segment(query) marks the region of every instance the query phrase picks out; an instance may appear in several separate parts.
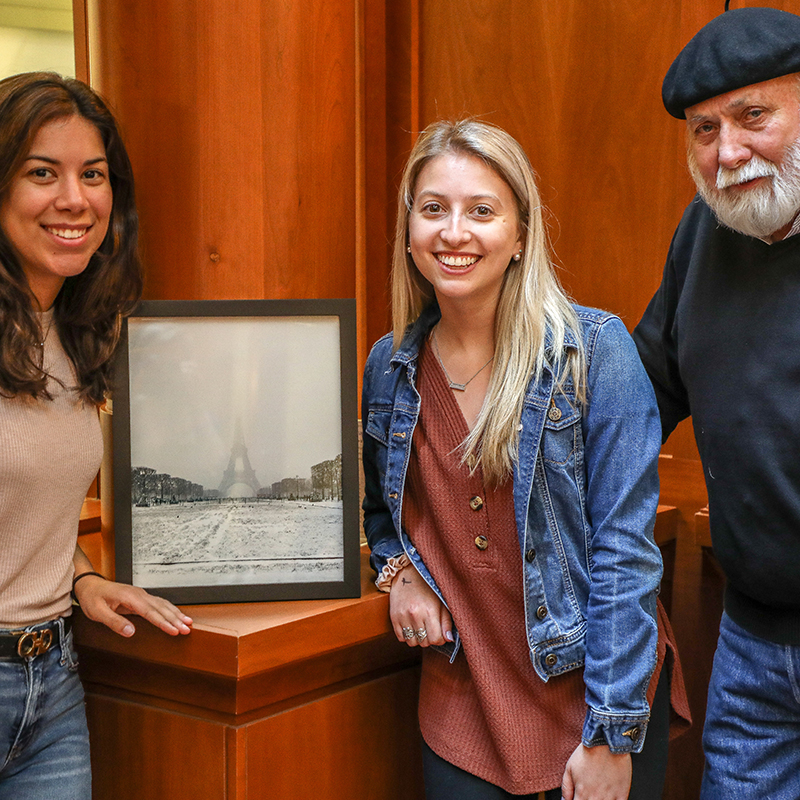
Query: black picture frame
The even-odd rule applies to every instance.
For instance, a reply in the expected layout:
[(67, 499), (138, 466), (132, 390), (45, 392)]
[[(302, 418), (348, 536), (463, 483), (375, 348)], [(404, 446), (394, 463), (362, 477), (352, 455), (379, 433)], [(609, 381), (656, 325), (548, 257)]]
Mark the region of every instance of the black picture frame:
[(355, 300), (304, 300), (142, 301), (124, 325), (114, 364), (113, 411), (114, 526), (116, 579), (143, 587), (178, 604), (188, 604), (357, 597), (360, 592), (357, 411), (356, 324)]

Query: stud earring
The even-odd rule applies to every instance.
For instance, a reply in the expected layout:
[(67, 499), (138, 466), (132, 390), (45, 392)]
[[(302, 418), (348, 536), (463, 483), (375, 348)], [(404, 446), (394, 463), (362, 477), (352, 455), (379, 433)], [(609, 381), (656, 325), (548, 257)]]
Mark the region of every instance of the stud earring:
[(407, 247), (407, 253), (410, 254), (411, 254), (411, 248), (409, 244)]
[(522, 251), (519, 251), (518, 253), (513, 256), (513, 261), (514, 259), (517, 263), (518, 262), (521, 260), (521, 255)]

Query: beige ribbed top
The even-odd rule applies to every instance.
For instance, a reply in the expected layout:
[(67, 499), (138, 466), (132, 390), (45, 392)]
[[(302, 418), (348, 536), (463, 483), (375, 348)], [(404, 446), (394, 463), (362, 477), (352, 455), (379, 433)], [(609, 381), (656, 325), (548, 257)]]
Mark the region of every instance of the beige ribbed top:
[[(76, 543), (81, 506), (87, 490), (99, 468), (103, 449), (97, 409), (78, 400), (74, 389), (65, 389), (53, 378), (47, 384), (53, 400), (33, 400), (27, 397), (0, 398), (0, 629), (17, 628), (71, 614), (70, 592), (73, 569), (72, 559)], [(54, 378), (61, 380), (67, 388), (75, 385), (74, 371), (52, 326), (52, 310), (41, 315), (42, 329), (48, 332), (44, 346), (44, 368)]]

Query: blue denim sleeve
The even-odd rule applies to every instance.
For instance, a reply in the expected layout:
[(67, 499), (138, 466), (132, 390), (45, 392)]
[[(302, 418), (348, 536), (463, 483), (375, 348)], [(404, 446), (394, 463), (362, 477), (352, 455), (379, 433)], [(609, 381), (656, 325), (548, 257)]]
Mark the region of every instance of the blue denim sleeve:
[(380, 426), (369, 422), (376, 417), (374, 413), (376, 372), (384, 373), (388, 366), (381, 354), (386, 348), (382, 339), (373, 349), (366, 363), (363, 383), (361, 412), (362, 416), (362, 457), (365, 493), (362, 505), (364, 516), (364, 530), (371, 553), (369, 562), (378, 574), (390, 558), (401, 556), (403, 548), (392, 520), (391, 514), (384, 500), (383, 478), (385, 474), (388, 442), (382, 439)]
[(644, 741), (649, 715), (646, 693), (656, 662), (657, 637), (656, 598), (662, 572), (661, 554), (652, 537), (659, 492), (657, 464), (662, 430), (654, 393), (630, 336), (619, 318), (609, 317), (597, 328), (587, 344), (588, 400), (583, 429), (586, 477), (586, 505), (591, 534), (591, 584), (587, 612), (586, 658), (584, 676), (588, 709), (583, 732), (583, 745), (608, 744), (612, 752), (640, 752)]

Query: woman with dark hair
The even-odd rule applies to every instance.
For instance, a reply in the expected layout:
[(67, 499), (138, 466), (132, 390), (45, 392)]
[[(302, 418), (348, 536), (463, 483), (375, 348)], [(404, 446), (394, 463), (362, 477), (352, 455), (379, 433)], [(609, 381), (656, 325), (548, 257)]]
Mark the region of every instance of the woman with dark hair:
[[(660, 798), (665, 774), (670, 707), (668, 623), (657, 603), (662, 558), (652, 536), (658, 499), (659, 416), (652, 389), (623, 323), (612, 314), (571, 304), (560, 286), (551, 261), (534, 172), (521, 146), (505, 131), (477, 120), (434, 123), (419, 135), (400, 185), (392, 278), (393, 331), (374, 345), (365, 369), (362, 410), (365, 484), (364, 525), (379, 588), (390, 593), (390, 616), (397, 639), (423, 651), (419, 709), (426, 794), (429, 800), (497, 800), (514, 796), (599, 800)], [(676, 710), (688, 715), (678, 670), (672, 671)]]
[(70, 621), (73, 597), (88, 616), (126, 637), (134, 634), (134, 626), (122, 613), (136, 613), (171, 635), (190, 633), (191, 620), (170, 603), (135, 587), (108, 581), (96, 573), (76, 542), (82, 500), (98, 469), (103, 449), (97, 410), (109, 387), (110, 360), (118, 340), (123, 316), (130, 312), (142, 292), (133, 181), (130, 163), (113, 117), (101, 99), (83, 83), (48, 73), (31, 73), (0, 80), (0, 554), (0, 799), (87, 800), (90, 796), (89, 747), (81, 684), (77, 676)]

